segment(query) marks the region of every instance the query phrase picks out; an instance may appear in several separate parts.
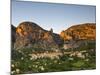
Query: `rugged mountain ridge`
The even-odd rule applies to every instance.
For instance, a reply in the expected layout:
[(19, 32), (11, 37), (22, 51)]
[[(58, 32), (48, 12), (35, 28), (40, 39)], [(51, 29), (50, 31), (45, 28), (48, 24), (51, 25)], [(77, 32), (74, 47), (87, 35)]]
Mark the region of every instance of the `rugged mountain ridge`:
[[(95, 40), (96, 38), (96, 27), (95, 23), (88, 23), (77, 25), (72, 26), (69, 28), (61, 32), (61, 34), (59, 34), (53, 33), (53, 29), (50, 29), (49, 31), (42, 28), (37, 24), (32, 22), (24, 22), (20, 23), (18, 27), (15, 28), (12, 24), (11, 26), (12, 32), (12, 45), (14, 49), (26, 48), (26, 47), (30, 48), (30, 47), (43, 49), (46, 50), (48, 49), (51, 50), (59, 49), (60, 46), (63, 46), (65, 41), (72, 40)], [(67, 43), (71, 44), (76, 41), (72, 41)], [(69, 46), (67, 45), (69, 44), (65, 45), (65, 46)], [(75, 45), (77, 45), (76, 42)]]
[(86, 40), (95, 40), (96, 38), (96, 24), (94, 23), (84, 23), (86, 24), (81, 24), (72, 26), (69, 28), (61, 32), (60, 36), (66, 41), (69, 40), (83, 40), (81, 39)]
[(60, 44), (64, 43), (63, 42), (59, 35), (54, 33), (53, 32), (52, 28), (50, 31), (45, 30), (35, 23), (31, 22), (23, 22), (19, 24), (19, 25), (16, 29), (16, 40), (14, 44), (14, 48), (17, 49), (21, 48), (28, 47), (40, 48), (45, 49), (58, 48)]

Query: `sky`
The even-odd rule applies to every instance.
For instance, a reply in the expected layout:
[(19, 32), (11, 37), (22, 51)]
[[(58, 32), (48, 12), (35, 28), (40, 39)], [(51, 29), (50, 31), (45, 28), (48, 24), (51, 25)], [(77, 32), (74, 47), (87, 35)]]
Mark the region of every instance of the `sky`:
[(33, 22), (37, 24), (44, 29), (49, 30), (52, 28), (54, 33), (56, 33), (61, 34), (59, 33), (63, 30), (65, 30), (70, 27), (77, 24), (88, 23), (95, 23), (96, 21), (95, 16), (96, 18), (96, 8), (95, 6), (85, 5), (79, 5), (65, 4), (49, 3), (38, 2), (24, 1), (17, 1), (13, 0), (12, 3), (12, 8), (11, 12), (12, 10), (11, 16), (12, 14), (11, 20), (12, 18), (12, 24), (17, 27), (20, 23), (25, 21), (29, 21)]

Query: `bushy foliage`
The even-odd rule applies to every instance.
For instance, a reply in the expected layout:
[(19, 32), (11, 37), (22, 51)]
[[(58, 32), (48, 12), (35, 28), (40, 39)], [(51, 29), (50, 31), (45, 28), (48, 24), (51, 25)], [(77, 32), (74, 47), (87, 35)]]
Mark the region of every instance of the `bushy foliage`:
[[(50, 72), (66, 71), (82, 70), (84, 70), (95, 69), (96, 67), (96, 62), (95, 47), (95, 43), (88, 43), (86, 47), (84, 46), (83, 48), (83, 46), (79, 48), (75, 49), (76, 52), (76, 50), (80, 52), (80, 51), (84, 51), (85, 50), (86, 52), (82, 54), (87, 54), (85, 53), (89, 54), (83, 59), (84, 58), (80, 58), (76, 56), (71, 56), (67, 54), (64, 54), (64, 51), (67, 52), (73, 52), (75, 51), (70, 49), (67, 51), (67, 50), (63, 50), (63, 55), (58, 58), (53, 59), (45, 57), (44, 58), (30, 59), (32, 58), (28, 55), (33, 52), (37, 53), (41, 53), (45, 51), (45, 50), (38, 48), (40, 49), (36, 48), (24, 48), (20, 50), (12, 50), (12, 54), (11, 67), (11, 73), (12, 75), (19, 74), (35, 73)], [(53, 50), (49, 51), (47, 52), (53, 52), (51, 51)], [(91, 50), (92, 48), (92, 52)]]
[[(12, 65), (14, 65), (14, 67), (12, 67), (12, 72), (15, 72), (12, 74), (27, 73), (31, 73), (46, 72), (50, 72), (65, 71), (77, 70), (90, 69), (95, 69), (95, 62), (94, 60), (93, 62), (94, 58), (91, 62), (90, 58), (89, 61), (81, 60), (77, 58), (77, 60), (73, 59), (75, 60), (61, 59), (57, 60), (59, 59), (53, 59), (45, 58), (34, 60), (30, 60), (26, 58), (23, 58), (23, 60), (12, 61)], [(16, 69), (19, 69), (19, 72), (16, 71)], [(65, 55), (64, 58), (67, 58)]]

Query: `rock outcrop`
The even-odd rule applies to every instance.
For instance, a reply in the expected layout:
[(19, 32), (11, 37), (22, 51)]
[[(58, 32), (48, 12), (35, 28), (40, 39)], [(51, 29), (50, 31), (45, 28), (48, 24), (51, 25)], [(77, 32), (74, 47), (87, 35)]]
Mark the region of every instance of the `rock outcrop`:
[(58, 48), (59, 46), (60, 45), (61, 45), (63, 41), (62, 40), (58, 34), (53, 33), (53, 29), (52, 29), (49, 31), (45, 30), (38, 25), (32, 22), (24, 22), (20, 23), (18, 27), (16, 29), (16, 40), (14, 44), (14, 48), (17, 49), (27, 47), (31, 47), (38, 48), (47, 49)]
[(80, 46), (80, 43), (77, 43), (76, 39), (77, 40), (95, 40), (96, 38), (96, 27), (95, 23), (88, 23), (77, 25), (72, 26), (66, 30), (62, 31), (60, 35), (55, 33), (53, 33), (53, 29), (51, 28), (50, 30), (46, 30), (42, 28), (38, 25), (36, 23), (30, 22), (24, 22), (20, 23), (18, 27), (14, 27), (13, 25), (11, 26), (12, 32), (12, 47), (16, 49), (27, 48), (25, 47), (32, 48), (30, 47), (35, 48), (39, 48), (45, 50), (51, 50), (60, 49), (58, 48), (64, 46), (64, 48), (70, 48), (68, 47), (72, 48), (70, 47), (74, 48), (75, 46), (75, 48)]
[(87, 23), (83, 24), (77, 25), (72, 26), (66, 30), (62, 31), (60, 35), (64, 40), (64, 41), (71, 40), (82, 40), (80, 39), (86, 40), (84, 39), (89, 40), (95, 40), (96, 38), (96, 24), (94, 23)]
[(86, 23), (84, 24), (76, 25), (72, 26), (66, 30), (62, 31), (60, 35), (63, 39), (64, 41), (63, 48), (66, 49), (72, 48), (72, 49), (80, 47), (84, 45), (85, 47), (88, 43), (88, 42), (92, 43), (90, 42), (95, 42), (96, 38), (96, 24), (94, 23)]

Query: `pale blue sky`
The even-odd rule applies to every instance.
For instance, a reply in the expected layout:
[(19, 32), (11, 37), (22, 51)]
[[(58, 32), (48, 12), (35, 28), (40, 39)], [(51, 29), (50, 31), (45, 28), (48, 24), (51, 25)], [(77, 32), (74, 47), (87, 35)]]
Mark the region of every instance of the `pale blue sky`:
[(38, 24), (39, 25), (43, 28), (47, 30), (50, 30), (52, 27), (55, 33), (60, 33), (61, 31), (66, 29), (71, 26), (76, 24), (87, 23), (95, 23), (95, 18), (96, 8), (95, 6), (91, 6), (87, 5), (88, 6), (82, 5), (78, 5), (66, 4), (62, 4), (46, 3), (34, 2), (30, 2), (26, 1), (28, 2), (18, 1), (12, 1), (12, 23), (14, 26), (18, 26), (18, 24), (24, 21), (31, 21)]

